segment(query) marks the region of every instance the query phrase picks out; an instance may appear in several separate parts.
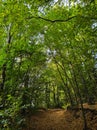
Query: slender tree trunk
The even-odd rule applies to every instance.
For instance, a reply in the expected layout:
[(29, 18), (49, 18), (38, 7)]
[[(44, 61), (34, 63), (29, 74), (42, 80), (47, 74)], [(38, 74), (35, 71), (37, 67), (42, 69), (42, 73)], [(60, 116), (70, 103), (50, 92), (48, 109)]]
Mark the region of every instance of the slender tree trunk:
[(84, 127), (83, 130), (88, 130), (87, 125), (87, 123), (84, 110), (83, 105), (83, 101), (81, 95), (81, 94), (77, 80), (76, 75), (72, 67), (74, 77), (75, 85), (76, 85), (77, 93), (78, 94), (81, 107), (83, 120), (84, 124), (83, 123)]
[(58, 71), (62, 81), (64, 85), (65, 88), (66, 86), (66, 90), (68, 91), (65, 91), (69, 94), (68, 95), (70, 101), (71, 107), (73, 105), (73, 101), (71, 95), (67, 82), (65, 83), (64, 79), (60, 71), (58, 66), (57, 61), (55, 61), (57, 68)]
[[(83, 102), (80, 90), (79, 85), (77, 81), (76, 75), (74, 69), (72, 68), (75, 82), (77, 91), (79, 98), (79, 99), (81, 106), (82, 113), (83, 121), (83, 130), (88, 130), (86, 117), (85, 114), (83, 106)], [(76, 58), (73, 48), (73, 46), (71, 45), (73, 56), (75, 62), (76, 62)], [(80, 77), (81, 75), (79, 74), (80, 70), (80, 69), (77, 65), (77, 71), (79, 75)]]
[(57, 90), (56, 94), (57, 92), (56, 98), (56, 102), (58, 107), (62, 107), (60, 105), (60, 100), (59, 89), (57, 85)]
[(45, 100), (47, 108), (51, 107), (50, 106), (50, 95), (49, 84), (47, 84), (45, 88)]

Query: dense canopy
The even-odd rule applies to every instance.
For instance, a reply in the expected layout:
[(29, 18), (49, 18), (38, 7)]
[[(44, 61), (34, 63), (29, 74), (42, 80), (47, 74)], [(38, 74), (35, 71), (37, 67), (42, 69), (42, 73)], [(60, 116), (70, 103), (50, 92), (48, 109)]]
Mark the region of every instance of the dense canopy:
[[(91, 104), (95, 103), (97, 100), (97, 1), (95, 0), (32, 0), (1, 0), (0, 3), (0, 109), (1, 107), (0, 115), (2, 118), (1, 124), (2, 128), (13, 128), (13, 124), (10, 124), (10, 119), (16, 121), (20, 126), (20, 115), (18, 115), (19, 110), (33, 109), (33, 110), (40, 107), (51, 108), (59, 107), (64, 108), (69, 104), (72, 106), (80, 104), (87, 102)], [(16, 128), (17, 129), (18, 125), (14, 124)]]

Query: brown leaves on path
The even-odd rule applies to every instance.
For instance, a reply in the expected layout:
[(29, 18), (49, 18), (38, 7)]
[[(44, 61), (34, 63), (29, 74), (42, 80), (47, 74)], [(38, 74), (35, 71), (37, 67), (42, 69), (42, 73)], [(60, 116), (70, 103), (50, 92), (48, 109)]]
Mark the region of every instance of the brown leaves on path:
[(79, 122), (75, 122), (75, 118), (73, 116), (70, 111), (68, 111), (61, 109), (51, 109), (46, 111), (42, 110), (41, 110), (36, 113), (26, 120), (28, 121), (27, 123), (29, 128), (25, 129), (26, 130), (83, 130), (81, 129), (82, 127), (82, 121), (80, 120)]
[[(35, 113), (29, 117), (27, 119), (27, 128), (23, 129), (26, 130), (83, 130), (83, 122), (81, 112), (82, 111), (77, 109), (73, 110), (69, 110), (57, 109), (51, 109), (45, 110), (41, 109), (39, 110)], [(97, 130), (97, 110), (95, 109), (89, 109), (89, 105), (88, 107), (87, 105), (88, 109), (86, 109), (86, 104), (85, 106), (85, 112), (87, 120), (87, 125), (88, 123), (89, 130)]]

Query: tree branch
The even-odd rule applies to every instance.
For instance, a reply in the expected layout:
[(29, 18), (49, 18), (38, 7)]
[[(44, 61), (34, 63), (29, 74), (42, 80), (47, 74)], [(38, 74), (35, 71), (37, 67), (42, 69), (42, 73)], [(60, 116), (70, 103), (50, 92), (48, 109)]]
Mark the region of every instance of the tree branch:
[(33, 16), (26, 18), (29, 19), (34, 19), (32, 18), (37, 19), (39, 19), (49, 22), (53, 23), (58, 22), (65, 22), (69, 21), (74, 18), (79, 17), (77, 16), (87, 19), (94, 19), (92, 20), (97, 19), (97, 17), (91, 17), (78, 15), (74, 15), (76, 16), (72, 16), (66, 19), (55, 19), (53, 20), (39, 16)]
[(31, 18), (39, 19), (49, 22), (53, 23), (58, 22), (66, 22), (78, 16), (74, 16), (70, 17), (69, 18), (64, 20), (58, 19), (53, 20), (41, 17), (42, 16), (32, 16), (26, 19), (33, 19)]

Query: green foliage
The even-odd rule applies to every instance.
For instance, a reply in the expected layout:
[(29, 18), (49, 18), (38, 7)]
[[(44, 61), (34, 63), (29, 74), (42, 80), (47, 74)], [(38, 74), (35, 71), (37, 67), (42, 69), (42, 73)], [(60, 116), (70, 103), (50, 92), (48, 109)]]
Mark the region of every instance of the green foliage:
[(65, 3), (60, 0), (56, 2), (52, 0), (35, 0), (37, 1), (23, 0), (18, 1), (16, 0), (12, 1), (6, 0), (0, 2), (1, 7), (0, 8), (0, 109), (1, 107), (0, 115), (1, 129), (18, 129), (26, 125), (26, 121), (25, 118), (31, 110), (42, 107), (48, 108), (61, 107), (65, 108), (69, 105), (80, 104), (80, 99), (84, 102), (89, 102), (92, 98), (94, 102), (97, 101), (97, 41), (97, 8), (96, 1), (92, 2), (84, 0), (79, 2), (70, 0), (69, 2)]

